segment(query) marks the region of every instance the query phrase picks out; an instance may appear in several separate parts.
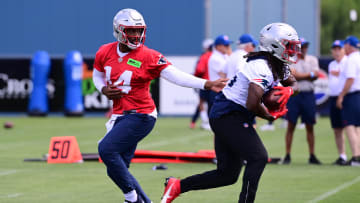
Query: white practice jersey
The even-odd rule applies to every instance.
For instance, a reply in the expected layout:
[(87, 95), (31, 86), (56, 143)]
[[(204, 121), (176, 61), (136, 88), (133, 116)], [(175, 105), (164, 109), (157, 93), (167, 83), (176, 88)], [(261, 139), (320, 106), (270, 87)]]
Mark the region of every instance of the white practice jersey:
[(226, 77), (230, 79), (234, 77), (237, 72), (244, 66), (246, 62), (246, 58), (243, 57), (248, 53), (246, 51), (242, 49), (238, 49), (230, 55), (229, 59), (226, 64), (224, 70), (225, 75), (226, 73)]
[(328, 73), (329, 81), (328, 83), (330, 94), (328, 95), (333, 96), (338, 96), (341, 92), (343, 88), (344, 84), (344, 80), (340, 80), (340, 72), (341, 74), (344, 70), (346, 64), (347, 58), (347, 56), (345, 56), (340, 60), (342, 61), (338, 62), (335, 60), (331, 61), (328, 67)]
[(224, 72), (224, 68), (227, 62), (229, 57), (227, 54), (223, 54), (218, 51), (214, 48), (212, 54), (209, 59), (208, 63), (209, 79), (213, 81), (219, 79), (220, 77), (219, 73), (222, 72)]
[[(248, 88), (250, 83), (254, 83), (259, 86), (264, 90), (264, 93), (268, 92), (271, 88), (277, 85), (281, 80), (274, 81), (274, 78), (272, 72), (269, 67), (267, 61), (263, 59), (256, 59), (250, 61), (246, 63), (243, 67), (232, 79), (222, 91), (226, 98), (246, 108), (246, 103), (248, 95)], [(288, 69), (284, 78), (285, 81), (289, 77), (290, 73), (289, 69)]]
[(345, 84), (346, 79), (350, 78), (354, 78), (354, 82), (350, 89), (348, 93), (357, 92), (355, 91), (360, 91), (360, 52), (356, 51), (356, 52), (351, 53), (348, 57), (343, 73), (340, 74), (340, 80)]

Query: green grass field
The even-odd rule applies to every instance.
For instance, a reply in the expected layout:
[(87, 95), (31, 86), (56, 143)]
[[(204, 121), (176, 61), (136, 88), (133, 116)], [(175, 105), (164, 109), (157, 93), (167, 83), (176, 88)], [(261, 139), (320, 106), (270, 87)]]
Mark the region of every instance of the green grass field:
[[(54, 117), (42, 118), (12, 117), (1, 117), (0, 124), (9, 121), (14, 122), (14, 128), (10, 129), (0, 128), (0, 202), (17, 202), (56, 203), (99, 202), (116, 203), (123, 202), (123, 195), (107, 176), (104, 164), (94, 162), (85, 162), (81, 164), (48, 164), (44, 162), (23, 162), (24, 158), (39, 158), (48, 152), (50, 138), (54, 136), (76, 136), (82, 153), (97, 152), (97, 141), (104, 135), (106, 118), (97, 117), (75, 118)], [(331, 128), (328, 119), (320, 118), (316, 127), (316, 154), (324, 164), (320, 166), (307, 165), (308, 149), (306, 141), (305, 130), (297, 130), (294, 139), (291, 165), (279, 165), (271, 164), (267, 165), (259, 185), (256, 202), (263, 203), (338, 202), (360, 202), (360, 168), (354, 167), (342, 167), (330, 165), (338, 157)], [(213, 137), (210, 132), (198, 129), (192, 130), (188, 128), (189, 118), (159, 118), (152, 133), (139, 144), (138, 149), (180, 151), (188, 152), (213, 148)], [(184, 177), (216, 168), (214, 164), (168, 164), (168, 170), (162, 171), (152, 171), (153, 164), (132, 164), (130, 170), (139, 181), (154, 203), (159, 201), (163, 191), (164, 178), (169, 176)], [(190, 192), (182, 195), (175, 202), (182, 203), (197, 203), (214, 202), (218, 203), (237, 202), (242, 183), (240, 177), (238, 183), (231, 186), (211, 190)], [(284, 153), (284, 136), (285, 130), (277, 128), (275, 132), (259, 132), (271, 157), (282, 157)], [(347, 146), (347, 155), (351, 156), (348, 145)], [(265, 121), (258, 121), (260, 126)]]

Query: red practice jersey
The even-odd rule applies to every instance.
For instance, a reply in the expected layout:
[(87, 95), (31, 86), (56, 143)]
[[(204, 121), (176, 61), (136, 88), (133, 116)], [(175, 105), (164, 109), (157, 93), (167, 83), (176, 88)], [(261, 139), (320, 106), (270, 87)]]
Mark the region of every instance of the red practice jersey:
[(118, 42), (115, 42), (107, 44), (100, 47), (96, 54), (94, 64), (94, 68), (101, 72), (105, 72), (106, 77), (106, 81), (108, 85), (112, 84), (117, 86), (117, 88), (122, 89), (124, 94), (122, 98), (113, 100), (113, 114), (123, 114), (124, 111), (134, 110), (138, 113), (148, 114), (153, 112), (156, 108), (149, 91), (150, 81), (159, 77), (161, 71), (171, 64), (162, 54), (145, 46), (142, 46), (130, 52), (125, 57), (120, 57), (117, 52), (118, 46)]
[(194, 75), (197, 77), (199, 77), (204, 79), (209, 80), (208, 63), (210, 57), (212, 53), (211, 51), (208, 51), (201, 55), (196, 67)]

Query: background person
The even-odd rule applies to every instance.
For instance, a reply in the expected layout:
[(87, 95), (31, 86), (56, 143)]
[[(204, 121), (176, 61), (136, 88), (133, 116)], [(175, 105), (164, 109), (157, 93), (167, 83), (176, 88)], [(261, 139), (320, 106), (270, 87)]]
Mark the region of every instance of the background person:
[[(209, 98), (209, 91), (207, 90), (199, 90), (199, 105), (198, 105), (194, 114), (191, 121), (190, 126), (191, 129), (195, 128), (197, 118), (198, 118), (200, 114), (201, 121), (201, 128), (205, 129), (210, 130), (210, 127), (208, 119), (208, 109), (207, 105)], [(201, 55), (196, 66), (194, 76), (208, 80), (209, 78), (208, 62), (210, 57), (212, 53), (212, 49), (214, 41), (213, 40), (208, 38), (203, 41), (202, 45), (204, 53)]]
[(345, 131), (349, 140), (350, 146), (352, 153), (352, 157), (349, 161), (348, 164), (352, 166), (360, 166), (360, 151), (359, 147), (360, 137), (360, 61), (359, 44), (359, 40), (354, 36), (348, 36), (344, 42), (344, 49), (347, 56), (348, 56), (346, 66), (343, 72), (340, 77), (344, 85), (342, 90), (337, 99), (337, 103), (336, 104), (339, 109), (342, 109), (342, 118)]
[(243, 66), (244, 66), (246, 62), (246, 58), (244, 56), (251, 52), (254, 52), (255, 49), (258, 44), (258, 41), (253, 38), (250, 34), (244, 34), (239, 37), (239, 39), (237, 43), (237, 50), (231, 53), (231, 54), (224, 68), (224, 73), (226, 74), (226, 78), (232, 79), (238, 71), (240, 71)]
[[(208, 62), (209, 74), (209, 80), (217, 80), (220, 78), (226, 78), (226, 75), (224, 71), (225, 66), (227, 62), (232, 51), (230, 45), (232, 42), (227, 35), (220, 35), (215, 39), (214, 44), (213, 51), (210, 57)], [(209, 110), (210, 111), (214, 99), (217, 93), (213, 92), (209, 92), (208, 106)]]
[(318, 73), (319, 69), (318, 60), (315, 56), (307, 55), (308, 47), (310, 43), (303, 38), (300, 38), (301, 44), (301, 53), (299, 56), (299, 61), (291, 66), (292, 71), (295, 77), (298, 82), (299, 88), (299, 94), (291, 97), (287, 105), (289, 110), (287, 114), (288, 125), (286, 133), (285, 141), (286, 145), (286, 155), (282, 162), (285, 164), (289, 164), (291, 161), (291, 156), (290, 156), (293, 137), (298, 117), (301, 116), (302, 123), (305, 123), (308, 146), (309, 146), (309, 152), (310, 156), (308, 160), (309, 164), (321, 164), (321, 162), (316, 158), (315, 153), (315, 145), (314, 126), (316, 122), (316, 101), (314, 91), (314, 85), (313, 81), (318, 78)]
[(347, 59), (343, 47), (343, 42), (339, 40), (335, 40), (331, 47), (331, 53), (334, 60), (330, 62), (328, 67), (329, 87), (329, 93), (330, 99), (329, 97), (330, 109), (330, 116), (331, 126), (333, 129), (335, 137), (335, 141), (339, 156), (337, 160), (332, 164), (341, 165), (346, 165), (347, 157), (345, 151), (345, 144), (343, 132), (343, 127), (341, 111), (340, 109), (336, 107), (336, 102), (338, 96), (342, 90), (343, 84), (340, 79), (340, 72), (344, 71)]

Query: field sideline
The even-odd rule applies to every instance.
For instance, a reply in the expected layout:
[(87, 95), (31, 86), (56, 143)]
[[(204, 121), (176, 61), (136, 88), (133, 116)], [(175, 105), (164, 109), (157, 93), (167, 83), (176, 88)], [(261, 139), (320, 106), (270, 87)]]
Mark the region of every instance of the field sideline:
[[(104, 135), (106, 118), (96, 117), (74, 118), (55, 117), (41, 118), (15, 117), (0, 117), (0, 125), (9, 120), (14, 123), (14, 128), (8, 130), (0, 128), (0, 202), (13, 203), (17, 202), (56, 203), (99, 202), (116, 203), (123, 202), (123, 195), (107, 176), (104, 165), (96, 162), (87, 162), (80, 164), (49, 164), (37, 162), (23, 162), (23, 158), (41, 158), (48, 150), (50, 138), (54, 136), (76, 136), (82, 153), (97, 152), (97, 142)], [(311, 166), (307, 164), (308, 154), (308, 148), (306, 142), (305, 130), (297, 130), (294, 139), (291, 165), (268, 165), (261, 179), (256, 199), (257, 203), (301, 203), (305, 202), (354, 203), (360, 202), (360, 168), (332, 166), (331, 164), (337, 157), (336, 149), (332, 132), (327, 118), (321, 118), (315, 128), (316, 138), (316, 153), (318, 157), (324, 164), (320, 166)], [(138, 149), (181, 151), (194, 151), (213, 148), (213, 138), (210, 132), (198, 129), (192, 130), (188, 128), (189, 118), (159, 118), (153, 132), (139, 144)], [(155, 171), (151, 170), (154, 164), (132, 164), (130, 170), (139, 181), (154, 203), (159, 202), (163, 189), (164, 178), (170, 176), (183, 177), (215, 168), (214, 164), (168, 164), (168, 171)], [(190, 192), (182, 195), (174, 203), (236, 202), (241, 188), (241, 178), (235, 185), (204, 191)], [(271, 157), (282, 157), (284, 153), (284, 136), (285, 130), (277, 128), (274, 132), (259, 132)], [(351, 156), (348, 144), (347, 145), (347, 155)], [(258, 121), (260, 126), (265, 121)], [(277, 127), (281, 122), (276, 122)]]

